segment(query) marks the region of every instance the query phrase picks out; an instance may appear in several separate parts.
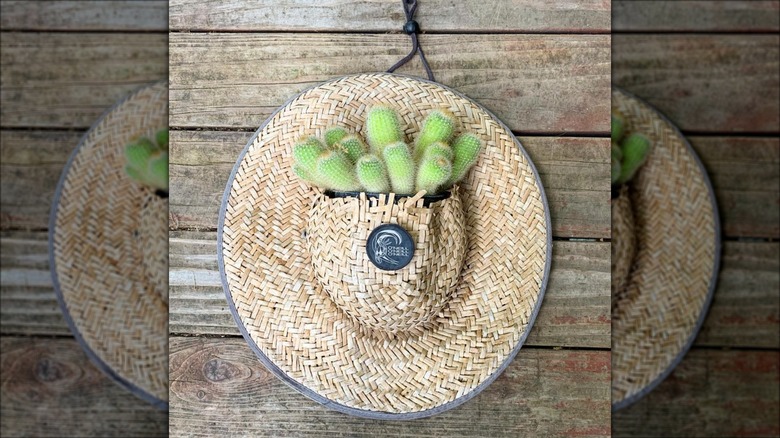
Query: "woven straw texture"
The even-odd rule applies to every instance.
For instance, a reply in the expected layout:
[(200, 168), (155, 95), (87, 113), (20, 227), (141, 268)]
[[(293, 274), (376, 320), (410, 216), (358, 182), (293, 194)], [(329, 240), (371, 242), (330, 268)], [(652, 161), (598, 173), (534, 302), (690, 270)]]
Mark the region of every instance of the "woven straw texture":
[[(611, 104), (626, 117), (627, 133), (638, 132), (647, 136), (654, 146), (647, 161), (630, 184), (630, 203), (633, 208), (636, 249), (629, 275), (612, 316), (612, 405), (619, 408), (638, 399), (667, 375), (686, 351), (695, 336), (710, 299), (718, 257), (718, 227), (714, 202), (708, 181), (693, 152), (680, 133), (654, 110), (634, 97), (615, 88)], [(618, 225), (625, 218), (617, 218)]]
[[(549, 223), (543, 191), (533, 167), (511, 133), (477, 104), (435, 83), (389, 74), (369, 74), (341, 78), (306, 91), (278, 110), (258, 131), (244, 152), (227, 187), (220, 220), (220, 265), (228, 299), (241, 329), (260, 356), (281, 378), (311, 397), (334, 408), (360, 415), (369, 411), (389, 414), (414, 413), (433, 409), (462, 398), (467, 399), (479, 385), (490, 380), (524, 339), (543, 293), (549, 261), (548, 252)], [(382, 103), (397, 109), (408, 141), (416, 135), (423, 115), (443, 106), (455, 113), (461, 128), (477, 134), (487, 143), (480, 158), (460, 188), (467, 246), (458, 284), (425, 330), (392, 334), (357, 321), (338, 306), (318, 281), (306, 237), (311, 208), (321, 194), (296, 177), (291, 168), (292, 146), (301, 135), (321, 135), (328, 126), (341, 125), (360, 133), (369, 107)]]
[[(356, 322), (391, 333), (421, 334), (424, 327), (442, 309), (458, 281), (465, 254), (466, 240), (464, 218), (460, 197), (456, 188), (450, 197), (427, 207), (423, 206), (422, 192), (415, 196), (394, 201), (394, 195), (367, 200), (364, 194), (359, 198), (332, 198), (318, 194), (311, 211), (308, 227), (309, 250), (318, 280), (333, 301)], [(365, 248), (370, 233), (378, 226), (387, 223), (400, 224), (411, 236), (416, 245), (413, 259), (407, 266), (396, 271), (385, 271), (378, 268), (368, 258)]]
[(612, 225), (611, 263), (612, 309), (614, 313), (625, 296), (625, 291), (636, 248), (634, 217), (629, 192), (628, 185), (621, 185), (618, 196), (611, 201)]
[(168, 399), (167, 336), (168, 307), (167, 302), (167, 199), (161, 199), (151, 190), (130, 179), (124, 172), (124, 148), (131, 140), (141, 136), (153, 137), (156, 131), (167, 126), (168, 108), (168, 85), (159, 83), (138, 90), (104, 116), (85, 136), (60, 181), (59, 196), (52, 218), (51, 242), (53, 270), (62, 304), (75, 332), (103, 365), (123, 382), (145, 397), (160, 402)]

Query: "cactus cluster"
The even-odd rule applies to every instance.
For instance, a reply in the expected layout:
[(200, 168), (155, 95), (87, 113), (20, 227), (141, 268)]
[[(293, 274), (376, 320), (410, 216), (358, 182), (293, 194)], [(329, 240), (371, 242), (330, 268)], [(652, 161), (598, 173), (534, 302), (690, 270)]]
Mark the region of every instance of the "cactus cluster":
[(612, 185), (617, 186), (626, 183), (632, 179), (638, 170), (646, 160), (651, 149), (651, 144), (648, 138), (641, 134), (637, 133), (626, 134), (624, 117), (619, 111), (613, 110), (611, 118), (611, 179)]
[(462, 179), (477, 160), (482, 147), (481, 139), (469, 132), (456, 136), (456, 120), (453, 114), (445, 109), (433, 110), (425, 119), (420, 132), (411, 146), (405, 142), (403, 130), (397, 112), (386, 106), (380, 105), (372, 108), (368, 113), (364, 128), (366, 143), (359, 136), (340, 127), (332, 127), (324, 132), (324, 141), (312, 136), (302, 138), (293, 146), (294, 171), (300, 178), (325, 189), (340, 191), (363, 191), (377, 193), (393, 192), (400, 195), (411, 195), (423, 190), (430, 196), (445, 191)]
[(141, 137), (126, 146), (125, 151), (125, 157), (126, 161), (125, 170), (128, 176), (145, 185), (160, 191), (167, 192), (169, 172), (168, 163), (168, 140), (169, 134), (167, 128), (157, 132), (153, 141), (146, 137)]

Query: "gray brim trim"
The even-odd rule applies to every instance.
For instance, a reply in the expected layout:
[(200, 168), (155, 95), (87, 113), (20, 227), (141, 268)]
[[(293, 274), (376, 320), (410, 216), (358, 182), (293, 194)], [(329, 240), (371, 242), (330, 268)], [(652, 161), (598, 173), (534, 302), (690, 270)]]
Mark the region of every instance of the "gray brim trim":
[(713, 271), (710, 281), (706, 299), (703, 305), (696, 323), (688, 339), (678, 354), (664, 371), (640, 391), (617, 403), (612, 403), (612, 412), (616, 412), (635, 403), (653, 390), (670, 375), (691, 348), (706, 318), (713, 298), (719, 272), (721, 253), (721, 226), (717, 202), (713, 188), (706, 169), (695, 151), (681, 132), (666, 116), (645, 101), (628, 92), (621, 88), (612, 86), (617, 90), (639, 101), (657, 114), (663, 121), (667, 123), (682, 140), (688, 151), (694, 159), (702, 174), (712, 206), (714, 217), (715, 242)]
[(75, 322), (70, 314), (61, 289), (57, 272), (56, 261), (54, 254), (54, 240), (56, 220), (62, 192), (64, 185), (73, 162), (92, 131), (114, 110), (145, 89), (168, 81), (157, 81), (157, 82), (140, 87), (117, 102), (103, 113), (91, 126), (81, 139), (69, 158), (62, 172), (56, 188), (49, 219), (48, 232), (49, 265), (55, 294), (61, 311), (72, 334), (88, 357), (98, 368), (112, 380), (138, 397), (151, 404), (158, 409), (167, 411), (170, 403), (154, 396), (118, 374), (97, 354), (91, 349), (79, 331)]
[[(228, 180), (220, 208), (217, 235), (217, 252), (221, 281), (230, 310), (242, 335), (263, 364), (281, 380), (307, 397), (327, 407), (343, 413), (365, 418), (387, 420), (409, 420), (427, 417), (438, 414), (458, 406), (473, 398), (494, 381), (508, 367), (523, 345), (533, 325), (542, 303), (548, 282), (551, 264), (552, 246), (552, 230), (549, 206), (539, 174), (529, 156), (517, 138), (513, 136), (514, 141), (531, 168), (542, 198), (545, 213), (547, 240), (546, 262), (540, 291), (528, 323), (527, 328), (514, 348), (499, 368), (482, 383), (468, 393), (454, 400), (432, 409), (409, 413), (395, 413), (357, 409), (335, 402), (320, 395), (291, 378), (279, 368), (260, 350), (247, 331), (236, 309), (227, 281), (223, 256), (223, 231), (227, 204), (236, 174), (246, 154), (260, 133), (276, 114), (302, 94), (324, 84), (318, 84), (304, 90), (274, 111), (258, 129), (249, 141), (239, 156)], [(405, 75), (381, 73), (411, 79), (441, 87), (466, 100), (473, 101), (457, 91), (438, 83)], [(511, 133), (509, 128), (489, 111), (480, 105), (475, 103), (499, 124), (502, 128)], [(334, 82), (354, 75), (349, 75), (333, 79), (325, 83)]]

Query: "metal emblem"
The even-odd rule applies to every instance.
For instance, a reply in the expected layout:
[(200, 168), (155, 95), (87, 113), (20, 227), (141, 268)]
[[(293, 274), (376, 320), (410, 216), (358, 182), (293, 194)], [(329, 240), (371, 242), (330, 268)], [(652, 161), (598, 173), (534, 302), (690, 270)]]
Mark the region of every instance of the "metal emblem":
[(372, 231), (369, 236), (366, 245), (367, 255), (374, 265), (383, 270), (397, 270), (403, 268), (410, 262), (413, 257), (414, 251), (414, 243), (410, 234), (400, 226), (396, 224), (385, 224), (379, 226)]

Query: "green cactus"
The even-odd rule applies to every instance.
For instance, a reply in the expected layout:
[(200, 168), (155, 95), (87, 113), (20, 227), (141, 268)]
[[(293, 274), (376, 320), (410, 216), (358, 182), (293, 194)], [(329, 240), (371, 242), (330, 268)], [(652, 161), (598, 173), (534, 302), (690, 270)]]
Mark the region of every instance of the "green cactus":
[(417, 161), (420, 161), (433, 156), (441, 156), (445, 158), (451, 162), (453, 158), (453, 153), (452, 148), (448, 145), (444, 143), (440, 142), (435, 142), (428, 146), (423, 156)]
[(346, 136), (349, 134), (344, 128), (338, 127), (331, 127), (325, 131), (324, 135), (324, 139), (327, 147), (332, 147)]
[(613, 109), (611, 116), (611, 137), (612, 141), (619, 141), (623, 137), (625, 128), (625, 123), (622, 114)]
[(300, 178), (312, 184), (319, 185), (316, 180), (314, 176), (305, 169), (299, 164), (295, 163), (292, 168), (294, 173)]
[(434, 155), (427, 158), (422, 161), (418, 170), (416, 181), (416, 191), (425, 190), (428, 195), (436, 194), (438, 189), (448, 182), (452, 172), (452, 165), (449, 160), (439, 155)]
[(310, 175), (314, 175), (317, 161), (318, 159), (326, 150), (324, 146), (320, 140), (313, 136), (301, 138), (299, 141), (293, 148), (293, 157), (295, 162)]
[(356, 163), (359, 158), (366, 153), (367, 147), (358, 135), (347, 135), (338, 142), (333, 145), (333, 149), (340, 151), (348, 157), (352, 163)]
[(375, 106), (369, 112), (367, 116), (365, 125), (366, 133), (366, 139), (376, 155), (381, 155), (384, 147), (390, 144), (403, 141), (403, 131), (400, 126), (398, 115), (393, 109), (385, 106)]
[(389, 176), (393, 192), (406, 195), (413, 194), (414, 188), (414, 183), (415, 165), (408, 147), (404, 142), (397, 142), (386, 146), (383, 151), (383, 155)]
[(327, 188), (332, 190), (343, 191), (355, 191), (360, 190), (360, 185), (356, 178), (353, 167), (346, 156), (336, 151), (329, 150), (321, 154), (317, 160), (316, 165), (316, 175), (315, 179)]
[(168, 129), (165, 129), (158, 131), (155, 136), (157, 145), (162, 149), (167, 151), (168, 149), (169, 137), (169, 133)]
[(452, 145), (453, 154), (452, 169), (452, 173), (447, 185), (451, 185), (461, 180), (465, 176), (468, 171), (476, 162), (482, 147), (482, 143), (480, 139), (473, 134), (467, 133), (461, 135), (455, 139)]
[(622, 155), (620, 175), (616, 182), (619, 184), (625, 183), (631, 179), (639, 168), (645, 161), (649, 155), (651, 144), (648, 138), (640, 134), (635, 133), (630, 135), (621, 143)]
[(144, 137), (140, 138), (134, 143), (127, 145), (125, 149), (125, 157), (126, 161), (125, 170), (126, 174), (141, 183), (158, 190), (167, 191), (169, 175), (168, 171), (167, 130), (162, 130), (157, 133), (156, 138), (161, 142), (156, 144), (152, 142), (149, 138)]
[(386, 168), (381, 159), (373, 154), (361, 156), (356, 165), (356, 171), (358, 180), (363, 187), (367, 192), (386, 193), (390, 191), (390, 184)]
[(623, 159), (623, 154), (620, 146), (616, 141), (612, 141), (611, 144), (611, 157), (619, 161)]
[(415, 141), (415, 159), (419, 161), (423, 157), (428, 146), (436, 142), (441, 142), (448, 143), (452, 138), (455, 129), (456, 121), (455, 116), (449, 111), (445, 109), (440, 109), (430, 113), (423, 122), (423, 126)]

